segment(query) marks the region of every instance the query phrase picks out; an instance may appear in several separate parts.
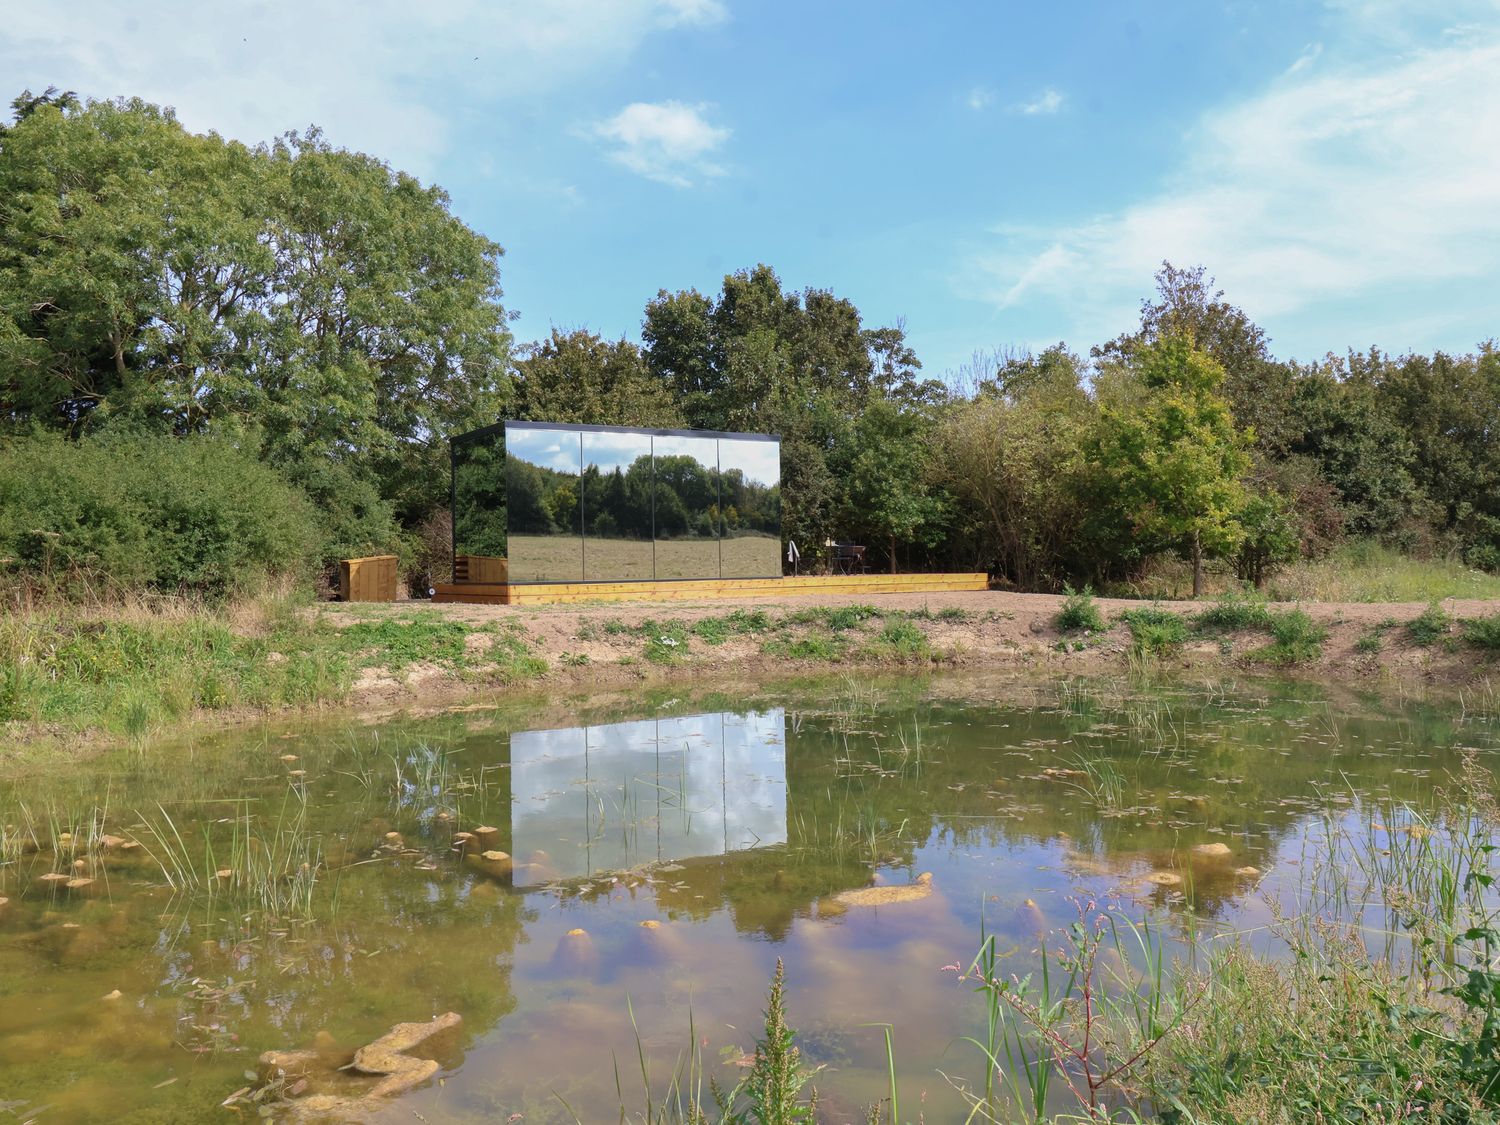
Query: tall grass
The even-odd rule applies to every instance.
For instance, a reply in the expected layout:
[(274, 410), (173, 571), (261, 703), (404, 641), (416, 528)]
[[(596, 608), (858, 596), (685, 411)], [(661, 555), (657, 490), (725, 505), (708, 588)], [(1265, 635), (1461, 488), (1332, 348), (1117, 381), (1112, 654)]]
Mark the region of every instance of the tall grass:
[(154, 815), (144, 814), (139, 839), (169, 887), (192, 902), (213, 909), (231, 909), (278, 922), (314, 916), (322, 866), (321, 837), (312, 831), (307, 815), (305, 795), (298, 786), (290, 786), (273, 818), (262, 817), (253, 800), (247, 798), (232, 802), (229, 839), (215, 838), (213, 823), (203, 823), (198, 834), (185, 836), (172, 816), (159, 805)]
[(1500, 598), (1500, 576), (1475, 570), (1454, 559), (1418, 559), (1366, 542), (1349, 543), (1323, 559), (1296, 563), (1271, 578), (1266, 592), (1273, 601), (1428, 602), (1450, 598)]

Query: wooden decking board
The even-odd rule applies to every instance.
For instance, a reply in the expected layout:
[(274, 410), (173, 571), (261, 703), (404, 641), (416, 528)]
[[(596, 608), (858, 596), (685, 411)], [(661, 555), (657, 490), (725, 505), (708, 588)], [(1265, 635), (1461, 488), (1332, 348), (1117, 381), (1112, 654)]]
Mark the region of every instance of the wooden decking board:
[(540, 584), (438, 583), (433, 600), (440, 603), (517, 604), (574, 604), (586, 602), (699, 600), (717, 598), (757, 598), (822, 594), (863, 594), (974, 591), (987, 589), (987, 576), (980, 572), (933, 574), (800, 576), (783, 578), (702, 580)]

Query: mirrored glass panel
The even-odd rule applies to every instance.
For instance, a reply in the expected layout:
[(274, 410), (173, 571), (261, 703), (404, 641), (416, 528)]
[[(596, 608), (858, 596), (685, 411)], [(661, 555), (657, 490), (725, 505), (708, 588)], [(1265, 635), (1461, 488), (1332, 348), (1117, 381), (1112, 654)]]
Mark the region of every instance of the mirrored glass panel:
[(652, 472), (652, 440), (649, 434), (636, 432), (586, 431), (582, 433), (583, 484), (584, 574), (586, 581), (632, 580), (639, 581), (653, 579)]
[(451, 442), (453, 504), (454, 580), (462, 582), (505, 582), (506, 534), (506, 473), (503, 429), (496, 427), (493, 431), (473, 433)]
[(717, 445), (715, 438), (656, 435), (653, 439), (655, 494), (655, 578), (659, 580), (719, 578), (719, 524)]
[(579, 582), (583, 580), (583, 560), (580, 434), (575, 430), (546, 428), (520, 423), (505, 423), (509, 576), (510, 582)]
[(719, 438), (721, 526), (721, 577), (778, 577), (781, 573), (780, 492), (780, 442), (773, 440)]
[(515, 733), (510, 736), (511, 852), (517, 859), (513, 880), (518, 887), (636, 868), (642, 864), (685, 861), (787, 842), (785, 716), (781, 709), (746, 714), (712, 713), (689, 717)]

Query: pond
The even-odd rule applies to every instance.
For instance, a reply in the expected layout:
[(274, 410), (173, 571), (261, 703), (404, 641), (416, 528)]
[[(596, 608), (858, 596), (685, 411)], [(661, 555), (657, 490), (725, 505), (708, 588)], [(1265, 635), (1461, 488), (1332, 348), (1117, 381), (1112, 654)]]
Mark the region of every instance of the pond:
[(777, 959), (785, 963), (789, 1017), (817, 1081), (821, 1120), (854, 1121), (889, 1091), (888, 1030), (906, 1117), (961, 1121), (986, 1068), (967, 1036), (983, 1036), (984, 1003), (949, 967), (968, 965), (988, 933), (1007, 973), (1030, 971), (1043, 935), (1078, 918), (1080, 900), (1150, 923), (1173, 955), (1190, 961), (1216, 940), (1263, 941), (1275, 901), (1307, 894), (1306, 872), (1338, 825), (1368, 825), (1382, 806), (1429, 803), (1467, 753), (1492, 769), (1500, 725), (1455, 705), (1273, 682), (1020, 681), (941, 677), (820, 681), (751, 693), (510, 704), (388, 724), (268, 727), (137, 749), (92, 763), (13, 778), (0, 787), (0, 1120), (158, 1122), (222, 1118), (224, 1100), (254, 1118), (257, 1060), (264, 1051), (317, 1049), (333, 1061), (404, 1022), (455, 1012), (462, 1022), (431, 1048), (438, 1072), (386, 1102), (354, 1102), (370, 1084), (339, 1072), (307, 1081), (348, 1099), (329, 1119), (603, 1121), (647, 1112), (677, 1069), (733, 1085), (754, 1047)]

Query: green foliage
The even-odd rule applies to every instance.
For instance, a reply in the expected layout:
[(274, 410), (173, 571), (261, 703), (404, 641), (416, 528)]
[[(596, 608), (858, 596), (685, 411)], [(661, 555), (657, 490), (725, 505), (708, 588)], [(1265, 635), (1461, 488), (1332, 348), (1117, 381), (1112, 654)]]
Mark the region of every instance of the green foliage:
[(675, 427), (683, 424), (682, 408), (664, 384), (652, 376), (638, 347), (627, 340), (609, 342), (581, 328), (567, 334), (554, 327), (549, 338), (527, 346), (515, 366), (515, 398), (511, 416), (519, 420), (653, 427)]
[(1407, 623), (1405, 631), (1408, 640), (1413, 644), (1424, 647), (1430, 647), (1448, 635), (1451, 625), (1451, 620), (1438, 602), (1433, 602), (1417, 617)]
[[(749, 1072), (740, 1084), (721, 1100), (726, 1125), (794, 1125), (798, 1122), (811, 1122), (817, 1120), (817, 1096), (815, 1087), (807, 1092), (816, 1071), (806, 1066), (795, 1043), (796, 1032), (786, 1021), (784, 965), (779, 957), (770, 988), (762, 1038), (758, 1040)], [(742, 1099), (743, 1109), (736, 1106)]]
[(320, 548), (311, 507), (297, 490), (237, 443), (205, 437), (176, 440), (143, 435), (69, 441), (55, 435), (35, 434), (0, 445), (0, 555), (7, 570), (29, 583), (79, 594), (113, 594), (144, 589), (218, 596), (257, 589), (270, 577), (303, 573)]
[(1376, 654), (1383, 650), (1383, 638), (1381, 632), (1377, 629), (1371, 629), (1362, 634), (1356, 641), (1354, 647), (1355, 652), (1366, 655)]
[(1130, 367), (1116, 371), (1100, 385), (1100, 419), (1086, 446), (1094, 497), (1144, 551), (1178, 549), (1194, 556), (1232, 553), (1246, 537), (1239, 516), (1247, 501), (1240, 477), (1248, 465), (1246, 436), (1236, 429), (1228, 404), (1220, 394), (1224, 372), (1212, 358), (1195, 348), (1188, 337), (1173, 335), (1132, 352)]
[(837, 468), (845, 484), (844, 504), (839, 521), (845, 535), (882, 545), (892, 574), (898, 566), (898, 543), (922, 547), (936, 547), (944, 537), (950, 507), (945, 492), (927, 482), (930, 421), (923, 415), (873, 394), (850, 431), (847, 449)]
[(701, 618), (692, 624), (692, 633), (711, 645), (724, 644), (731, 636), (767, 633), (773, 628), (773, 623), (766, 611), (737, 609), (722, 617), (709, 617)]
[(903, 660), (928, 659), (932, 656), (932, 649), (925, 633), (917, 625), (905, 620), (892, 620), (884, 625), (872, 643), (872, 648), (881, 655)]
[(1463, 637), (1466, 643), (1476, 648), (1492, 651), (1500, 651), (1500, 614), (1492, 614), (1488, 616), (1465, 620), (1462, 624)]
[(499, 247), (453, 218), (446, 195), (368, 156), (333, 148), (314, 130), (255, 148), (185, 130), (170, 111), (138, 101), (43, 104), (8, 129), (0, 156), (0, 227), (5, 233), (0, 281), (0, 398), (5, 422), (75, 433), (138, 426), (176, 435), (254, 429), (263, 457), (297, 477), (330, 460), (377, 484), (378, 497), (411, 524), (443, 501), (445, 453), (432, 436), (491, 420), (501, 404), (509, 345), (498, 283)]
[(1066, 586), (1063, 604), (1054, 618), (1054, 624), (1060, 632), (1082, 632), (1097, 634), (1105, 632), (1107, 627), (1104, 617), (1094, 600), (1091, 588), (1086, 587), (1080, 592)]
[(1302, 544), (1293, 508), (1286, 498), (1272, 488), (1247, 496), (1237, 516), (1245, 534), (1234, 560), (1236, 576), (1242, 581), (1251, 583), (1259, 590), (1273, 572), (1300, 555)]
[(1095, 419), (1096, 408), (1081, 384), (1080, 361), (1059, 345), (1034, 358), (995, 360), (989, 365), (972, 400), (951, 405), (941, 416), (930, 473), (955, 498), (954, 550), (970, 549), (999, 575), (1027, 589), (1057, 589), (1071, 573), (1113, 568), (1110, 563), (1079, 555), (1080, 533), (1090, 510), (1081, 483), (1084, 438)]
[(1273, 639), (1271, 643), (1251, 654), (1253, 659), (1278, 666), (1290, 666), (1314, 661), (1320, 657), (1327, 630), (1313, 621), (1303, 610), (1292, 610), (1271, 615), (1269, 628)]
[(1269, 631), (1271, 624), (1271, 615), (1264, 602), (1230, 592), (1217, 599), (1215, 603), (1199, 612), (1194, 619), (1194, 626), (1201, 631), (1216, 633), (1228, 633), (1261, 630)]
[(1188, 628), (1186, 620), (1179, 614), (1161, 607), (1151, 606), (1126, 610), (1120, 614), (1120, 618), (1129, 628), (1132, 638), (1132, 649), (1138, 656), (1167, 657), (1178, 651), (1188, 641)]
[(763, 645), (763, 651), (768, 654), (792, 659), (819, 662), (837, 662), (843, 660), (848, 652), (848, 642), (840, 636), (813, 633), (802, 636), (774, 638)]
[(645, 638), (644, 656), (649, 661), (656, 664), (670, 665), (681, 662), (686, 655), (690, 633), (680, 620), (661, 623), (649, 620), (639, 625), (638, 630)]

